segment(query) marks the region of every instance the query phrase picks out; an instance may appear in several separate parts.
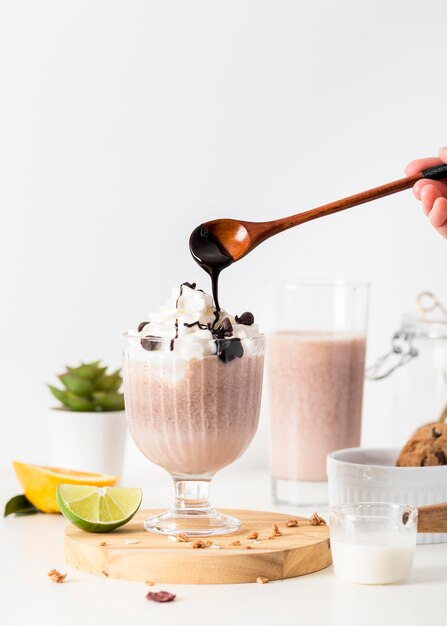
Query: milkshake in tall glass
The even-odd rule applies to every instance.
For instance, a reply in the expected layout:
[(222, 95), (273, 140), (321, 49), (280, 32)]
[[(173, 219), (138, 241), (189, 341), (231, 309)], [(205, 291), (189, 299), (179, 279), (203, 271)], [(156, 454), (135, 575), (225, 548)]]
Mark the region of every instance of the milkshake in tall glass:
[(360, 441), (366, 338), (365, 334), (367, 286), (342, 283), (323, 285), (293, 284), (268, 286), (272, 314), (267, 346), (267, 363), (271, 434), (271, 467), (274, 495), (276, 502), (299, 505), (325, 504), (327, 496), (326, 456), (329, 452), (342, 448), (359, 446)]

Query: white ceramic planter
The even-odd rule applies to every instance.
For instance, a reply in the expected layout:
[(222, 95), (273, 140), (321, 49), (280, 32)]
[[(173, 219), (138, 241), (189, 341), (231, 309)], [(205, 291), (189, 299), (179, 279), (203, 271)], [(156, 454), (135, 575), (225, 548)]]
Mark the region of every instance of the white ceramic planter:
[(127, 431), (125, 411), (99, 412), (78, 412), (54, 409), (49, 412), (48, 419), (49, 435), (51, 450), (51, 461), (53, 466), (89, 472), (94, 472), (121, 475)]

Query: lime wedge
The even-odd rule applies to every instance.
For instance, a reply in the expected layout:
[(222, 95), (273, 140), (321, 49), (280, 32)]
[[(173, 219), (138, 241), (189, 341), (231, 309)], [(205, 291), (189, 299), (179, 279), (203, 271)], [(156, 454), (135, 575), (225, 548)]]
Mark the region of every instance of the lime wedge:
[(127, 523), (133, 517), (140, 507), (142, 499), (142, 490), (137, 488), (99, 487), (84, 485), (60, 484), (57, 487), (56, 497), (58, 506), (63, 514), (72, 524), (85, 531), (94, 533), (103, 532), (109, 532)]

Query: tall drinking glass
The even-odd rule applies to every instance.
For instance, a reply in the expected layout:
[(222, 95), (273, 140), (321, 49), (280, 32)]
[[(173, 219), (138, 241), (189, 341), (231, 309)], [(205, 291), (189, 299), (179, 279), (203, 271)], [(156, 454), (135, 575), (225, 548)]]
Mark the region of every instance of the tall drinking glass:
[(131, 435), (138, 448), (151, 461), (167, 470), (174, 479), (175, 499), (173, 508), (165, 513), (145, 520), (144, 527), (150, 531), (173, 535), (201, 536), (230, 533), (239, 529), (240, 523), (238, 519), (217, 512), (210, 504), (209, 497), (211, 479), (216, 472), (235, 461), (248, 447), (257, 429), (261, 396), (265, 341), (264, 337), (199, 340), (194, 341), (212, 344), (211, 350), (198, 349), (198, 354), (210, 354), (204, 357), (186, 359), (169, 349), (170, 340), (153, 337), (142, 339), (125, 333), (123, 369), (126, 413)]
[(337, 449), (359, 446), (360, 441), (366, 338), (366, 329), (369, 285), (335, 282), (326, 284), (304, 283), (267, 283), (266, 288), (266, 302), (269, 332), (267, 342), (267, 366), (271, 432), (271, 467), (274, 501), (279, 504), (306, 505), (327, 503), (326, 455)]

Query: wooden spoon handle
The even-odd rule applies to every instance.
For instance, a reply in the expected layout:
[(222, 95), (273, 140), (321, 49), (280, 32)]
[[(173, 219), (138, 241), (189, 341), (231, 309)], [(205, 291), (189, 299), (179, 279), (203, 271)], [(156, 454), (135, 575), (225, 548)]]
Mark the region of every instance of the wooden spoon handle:
[(418, 532), (427, 533), (438, 533), (447, 532), (447, 503), (440, 503), (442, 504), (437, 504), (418, 507), (418, 526), (417, 528)]
[[(410, 188), (419, 180), (424, 178), (434, 180), (442, 180), (447, 179), (447, 164), (443, 164), (428, 168), (412, 176), (403, 178), (330, 203), (301, 213), (270, 222), (271, 226), (267, 235), (267, 237), (314, 219), (321, 217), (398, 192)], [(257, 240), (256, 244), (261, 242)]]

